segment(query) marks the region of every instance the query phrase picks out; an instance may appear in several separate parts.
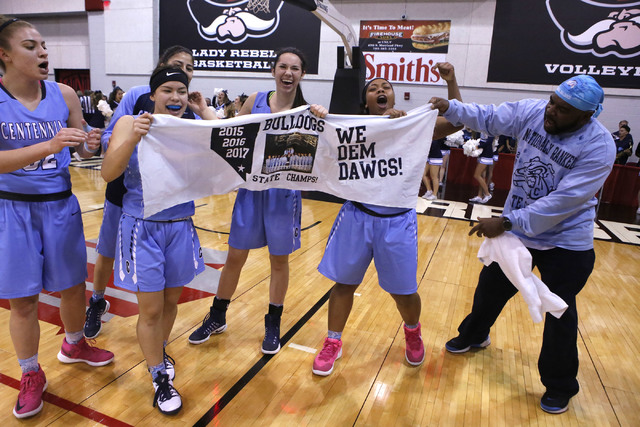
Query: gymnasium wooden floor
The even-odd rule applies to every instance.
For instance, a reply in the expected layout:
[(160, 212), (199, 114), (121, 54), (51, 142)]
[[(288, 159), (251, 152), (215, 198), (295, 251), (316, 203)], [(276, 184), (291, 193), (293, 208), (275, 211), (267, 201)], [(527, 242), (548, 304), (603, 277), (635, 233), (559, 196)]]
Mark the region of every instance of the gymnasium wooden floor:
[[(115, 352), (115, 363), (102, 368), (60, 364), (56, 358), (61, 342), (59, 320), (54, 317), (56, 296), (42, 296), (40, 360), (50, 382), (41, 414), (20, 422), (10, 413), (16, 401), (20, 372), (8, 332), (9, 310), (0, 307), (0, 322), (4, 325), (0, 337), (0, 425), (129, 425), (312, 426), (390, 425), (406, 426), (640, 426), (640, 246), (596, 240), (596, 269), (578, 299), (579, 315), (580, 393), (571, 401), (569, 411), (560, 415), (547, 415), (538, 406), (543, 389), (536, 369), (543, 324), (534, 324), (520, 296), (509, 302), (491, 333), (492, 344), (484, 350), (458, 355), (448, 354), (443, 347), (469, 309), (481, 264), (475, 257), (482, 239), (468, 237), (469, 220), (419, 215), (419, 292), (423, 300), (422, 324), (426, 355), (423, 366), (413, 367), (405, 363), (402, 321), (391, 298), (378, 287), (375, 269), (370, 268), (360, 288), (343, 339), (343, 357), (337, 361), (334, 373), (326, 378), (311, 374), (314, 352), (320, 349), (327, 330), (327, 299), (332, 283), (316, 271), (339, 204), (304, 199), (302, 221), (302, 247), (290, 257), (291, 277), (282, 323), (283, 348), (276, 356), (263, 356), (260, 350), (268, 298), (269, 265), (266, 250), (252, 250), (227, 316), (228, 330), (199, 346), (188, 345), (187, 336), (200, 324), (209, 307), (219, 268), (223, 261), (235, 193), (198, 200), (195, 221), (203, 247), (210, 249), (208, 289), (189, 290), (189, 300), (181, 304), (167, 352), (176, 360), (176, 386), (183, 396), (184, 408), (176, 417), (163, 416), (152, 405), (153, 387), (135, 336), (136, 315), (130, 315), (131, 296), (110, 287), (107, 293), (123, 315), (111, 316), (96, 343)], [(90, 255), (92, 240), (96, 239), (101, 221), (104, 185), (97, 169), (72, 169), (73, 188), (81, 203)], [(93, 278), (90, 264), (88, 286)], [(485, 213), (499, 210), (483, 207)]]

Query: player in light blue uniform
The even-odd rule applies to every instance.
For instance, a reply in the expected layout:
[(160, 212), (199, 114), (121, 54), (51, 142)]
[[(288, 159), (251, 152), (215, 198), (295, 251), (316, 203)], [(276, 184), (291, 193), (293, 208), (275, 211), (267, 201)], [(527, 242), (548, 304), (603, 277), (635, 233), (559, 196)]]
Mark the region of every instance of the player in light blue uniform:
[[(86, 313), (84, 328), (84, 335), (88, 338), (96, 338), (102, 329), (102, 316), (109, 310), (110, 304), (104, 297), (107, 284), (112, 273), (116, 248), (117, 233), (119, 222), (122, 212), (122, 199), (126, 190), (122, 176), (108, 183), (106, 188), (102, 222), (96, 249), (98, 253), (94, 271), (93, 293)], [(109, 125), (105, 130), (101, 139), (104, 153), (106, 151), (114, 126), (121, 117), (128, 115), (137, 115), (144, 112), (152, 112), (155, 104), (149, 98), (149, 85), (142, 85), (134, 87), (127, 91), (113, 115)], [(181, 46), (173, 46), (166, 49), (159, 58), (157, 66), (171, 65), (183, 70), (188, 77), (190, 82), (193, 75), (193, 57), (190, 50)], [(194, 114), (188, 107), (184, 114), (183, 118), (196, 118)], [(167, 357), (167, 362), (171, 361)]]
[[(276, 354), (280, 349), (280, 324), (284, 301), (289, 282), (289, 254), (300, 247), (301, 197), (299, 191), (279, 189), (272, 189), (258, 192), (239, 189), (233, 211), (229, 242), (229, 253), (221, 275), (217, 294), (210, 309), (201, 326), (190, 335), (189, 340), (190, 344), (201, 344), (208, 340), (211, 334), (221, 334), (226, 328), (226, 311), (238, 284), (241, 271), (246, 261), (250, 249), (268, 246), (270, 257), (271, 273), (268, 312), (265, 316), (265, 335), (262, 345), (262, 352), (266, 354)], [(285, 48), (277, 51), (272, 70), (276, 85), (276, 91), (253, 93), (243, 105), (239, 115), (254, 113), (276, 113), (307, 104), (303, 97), (300, 82), (306, 72), (306, 62), (302, 53), (294, 48)]]
[[(510, 230), (528, 248), (545, 284), (568, 304), (568, 308), (559, 320), (547, 314), (538, 366), (542, 382), (546, 389), (540, 403), (543, 410), (552, 413), (566, 412), (570, 399), (580, 390), (577, 379), (578, 365), (577, 337), (578, 317), (575, 298), (587, 281), (595, 262), (593, 246), (596, 195), (610, 173), (615, 159), (615, 145), (610, 134), (596, 118), (602, 109), (604, 92), (591, 76), (578, 75), (562, 83), (548, 101), (533, 99), (504, 103), (498, 106), (469, 104), (433, 98), (434, 106), (451, 122), (492, 134), (516, 137), (518, 141), (511, 188), (501, 217), (481, 218), (470, 233), (491, 238)], [(447, 350), (453, 353), (463, 353), (474, 347), (484, 348), (490, 344), (489, 331), (505, 304), (518, 292), (505, 276), (496, 262), (481, 271), (471, 313), (458, 326), (459, 335), (446, 343)]]
[(74, 147), (82, 157), (91, 157), (100, 145), (98, 131), (87, 134), (82, 129), (82, 113), (79, 100), (72, 88), (63, 84), (47, 81), (49, 65), (45, 42), (34, 26), (22, 20), (0, 16), (0, 67), (4, 74), (0, 82), (0, 228), (2, 235), (0, 246), (0, 298), (9, 299), (11, 309), (9, 327), (16, 354), (23, 373), (17, 402), (13, 411), (15, 417), (24, 418), (37, 414), (43, 407), (42, 394), (47, 385), (46, 377), (38, 362), (40, 330), (38, 319), (39, 293), (43, 290), (60, 292), (60, 315), (66, 333), (58, 358), (63, 363), (84, 362), (92, 366), (106, 365), (113, 360), (113, 353), (90, 346), (82, 336), (87, 262), (81, 210), (76, 197), (72, 194), (69, 169), (70, 157), (69, 147)]
[[(123, 209), (119, 227), (114, 279), (116, 285), (135, 292), (138, 299), (139, 313), (137, 329), (137, 336), (151, 374), (155, 390), (154, 403), (163, 414), (175, 414), (182, 408), (181, 397), (174, 387), (166, 365), (163, 342), (168, 341), (177, 312), (177, 304), (183, 287), (205, 268), (200, 243), (191, 218), (195, 210), (193, 201), (177, 205), (143, 219), (142, 183), (139, 169), (137, 145), (143, 135), (147, 135), (153, 116), (147, 112), (137, 116), (122, 116), (114, 128), (101, 171), (104, 179), (109, 182), (125, 173), (124, 183), (127, 190), (123, 198)], [(199, 92), (188, 94), (188, 77), (180, 68), (161, 67), (152, 74), (150, 81), (151, 100), (155, 102), (153, 114), (168, 114), (181, 118), (190, 100), (204, 106), (204, 100)], [(205, 118), (215, 120), (215, 114), (211, 110), (204, 108)]]
[[(329, 303), (328, 335), (314, 361), (312, 371), (316, 375), (327, 376), (333, 372), (335, 361), (342, 356), (342, 334), (353, 304), (354, 294), (363, 279), (372, 259), (375, 263), (380, 285), (394, 300), (404, 323), (403, 327), (406, 341), (405, 358), (409, 364), (416, 366), (423, 362), (425, 353), (422, 341), (420, 320), (421, 302), (417, 289), (417, 218), (415, 209), (386, 207), (348, 201), (342, 207), (333, 225), (322, 260), (317, 270), (336, 283), (331, 292)], [(366, 114), (389, 115), (393, 118), (407, 115), (404, 111), (395, 110), (395, 94), (391, 83), (380, 77), (367, 82), (363, 92), (362, 99)], [(447, 82), (448, 94), (451, 98), (461, 98), (453, 66), (448, 63), (437, 63), (437, 67), (443, 79)], [(440, 139), (460, 129), (453, 126), (442, 118), (437, 118), (434, 134), (423, 136)]]

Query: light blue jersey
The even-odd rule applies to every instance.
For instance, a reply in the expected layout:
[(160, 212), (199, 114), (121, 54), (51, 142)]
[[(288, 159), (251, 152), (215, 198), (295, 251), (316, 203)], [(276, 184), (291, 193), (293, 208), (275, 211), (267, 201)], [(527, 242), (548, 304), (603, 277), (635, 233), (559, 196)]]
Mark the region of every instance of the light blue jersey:
[[(34, 111), (29, 111), (0, 84), (0, 103), (3, 107), (0, 119), (0, 151), (19, 149), (53, 139), (56, 134), (66, 126), (69, 115), (69, 110), (57, 82), (41, 81), (42, 99)], [(68, 167), (70, 163), (70, 151), (64, 147), (59, 153), (51, 154), (32, 164), (8, 173), (0, 174), (0, 191), (24, 194), (50, 194), (70, 190), (71, 184)]]
[(557, 135), (549, 135), (544, 129), (544, 114), (547, 100), (526, 99), (521, 101), (504, 103), (498, 106), (490, 105), (464, 104), (455, 100), (450, 100), (450, 107), (443, 116), (454, 125), (463, 124), (473, 129), (493, 135), (503, 135), (516, 137), (518, 141), (511, 188), (505, 204), (503, 215), (509, 218), (513, 224), (513, 231), (528, 248), (547, 249), (555, 247), (578, 251), (592, 249), (596, 200), (595, 195), (604, 183), (612, 168), (615, 157), (615, 145), (610, 134), (597, 119), (591, 118), (589, 122), (576, 131)]

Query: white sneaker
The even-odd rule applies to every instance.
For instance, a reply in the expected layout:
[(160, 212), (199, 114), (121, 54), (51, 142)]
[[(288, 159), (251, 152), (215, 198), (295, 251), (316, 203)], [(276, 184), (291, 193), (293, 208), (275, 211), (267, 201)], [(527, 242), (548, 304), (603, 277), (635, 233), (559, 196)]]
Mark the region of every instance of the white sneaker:
[(176, 414), (181, 410), (182, 406), (181, 396), (174, 387), (167, 374), (160, 374), (153, 381), (155, 392), (153, 403), (154, 408), (157, 405), (161, 413), (168, 415), (172, 415)]
[(165, 368), (170, 381), (173, 381), (175, 378), (175, 366), (174, 368), (175, 363), (174, 359), (170, 356), (164, 350), (164, 356), (163, 356)]
[(491, 196), (493, 195), (490, 194), (486, 195), (483, 199), (482, 197), (481, 201), (478, 203), (485, 204), (493, 197)]
[(469, 202), (474, 203), (482, 203), (482, 199), (483, 200), (480, 196), (477, 196), (470, 199), (469, 198)]
[(427, 191), (422, 197), (427, 200), (436, 200), (437, 198), (433, 193), (431, 190), (427, 190)]

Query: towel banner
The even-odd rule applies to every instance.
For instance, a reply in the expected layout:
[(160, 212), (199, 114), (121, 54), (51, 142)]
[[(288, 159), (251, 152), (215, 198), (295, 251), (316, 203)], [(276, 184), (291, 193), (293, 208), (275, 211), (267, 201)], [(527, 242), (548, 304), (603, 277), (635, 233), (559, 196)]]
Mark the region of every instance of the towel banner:
[(275, 188), (325, 192), (345, 199), (392, 207), (414, 208), (438, 113), (429, 104), (411, 111), (404, 117), (393, 119), (382, 116), (329, 115), (323, 120), (310, 113), (308, 106), (273, 114), (255, 114), (215, 121), (177, 119), (167, 115), (155, 115), (150, 131), (138, 145), (139, 162), (142, 179), (145, 218), (177, 204), (216, 194), (224, 194), (240, 187), (256, 191)]

